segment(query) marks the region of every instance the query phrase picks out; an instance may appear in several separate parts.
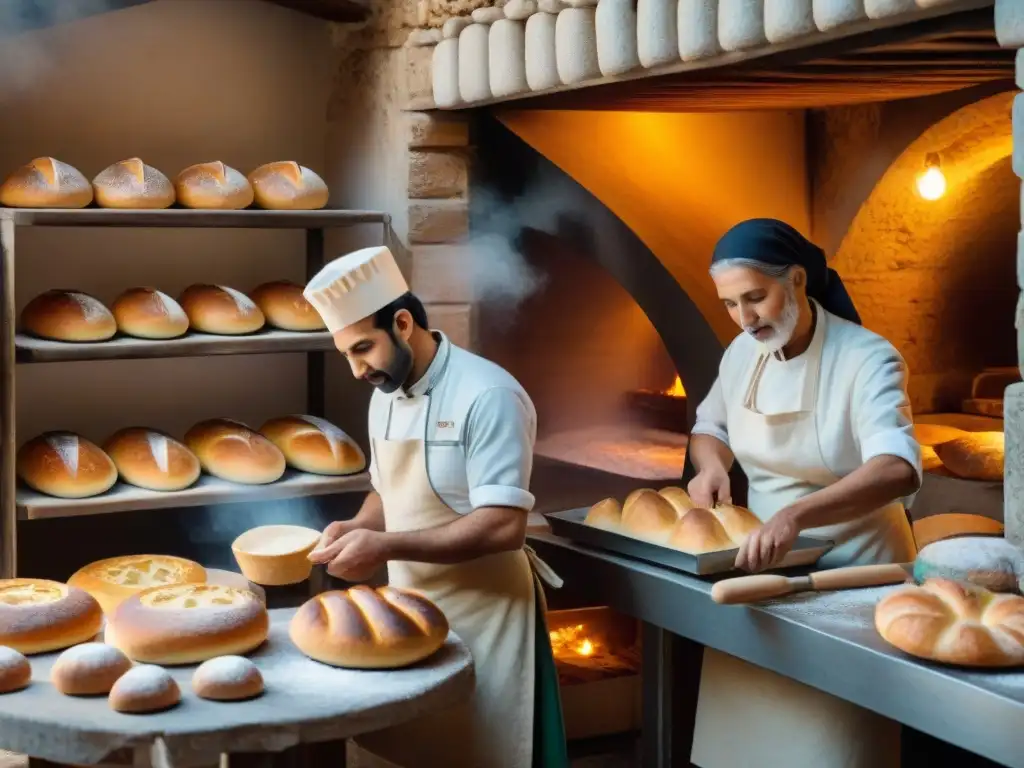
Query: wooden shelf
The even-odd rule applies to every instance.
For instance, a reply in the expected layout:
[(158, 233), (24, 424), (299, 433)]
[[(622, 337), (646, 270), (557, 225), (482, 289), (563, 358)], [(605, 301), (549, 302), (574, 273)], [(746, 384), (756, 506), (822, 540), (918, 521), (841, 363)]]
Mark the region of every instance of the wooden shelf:
[(15, 338), (16, 358), (18, 363), (35, 363), (127, 359), (146, 359), (222, 355), (238, 355), (328, 351), (334, 348), (332, 336), (329, 332), (295, 332), (276, 330), (267, 330), (244, 336), (225, 336), (191, 332), (180, 338), (165, 340), (151, 340), (128, 337), (118, 337), (106, 342), (77, 343), (46, 340), (18, 333)]
[(391, 219), (386, 213), (372, 211), (324, 209), (312, 211), (290, 211), (251, 209), (237, 211), (199, 210), (176, 208), (157, 210), (130, 210), (95, 208), (68, 209), (0, 208), (0, 219), (13, 221), (16, 226), (117, 227), (165, 228), (182, 227), (233, 228), (278, 228), (307, 229), (341, 227), (372, 223), (386, 223)]
[(104, 494), (86, 499), (65, 499), (52, 497), (19, 487), (16, 500), (18, 519), (44, 519), (143, 510), (187, 507), (308, 497), (342, 493), (367, 491), (371, 488), (368, 473), (340, 476), (319, 476), (288, 470), (282, 480), (266, 485), (242, 485), (203, 475), (195, 485), (180, 492), (155, 492), (120, 483)]

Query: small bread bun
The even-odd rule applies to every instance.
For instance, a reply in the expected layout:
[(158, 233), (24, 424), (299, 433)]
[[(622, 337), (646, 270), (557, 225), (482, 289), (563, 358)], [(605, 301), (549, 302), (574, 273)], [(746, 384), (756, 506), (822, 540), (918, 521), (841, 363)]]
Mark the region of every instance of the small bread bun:
[(212, 419), (196, 424), (187, 432), (184, 439), (187, 446), (198, 458), (204, 471), (216, 477), (233, 482), (247, 484), (266, 484), (280, 479), (286, 468), (286, 460), (279, 448), (261, 434), (238, 422), (227, 419)]
[(103, 618), (99, 604), (84, 590), (54, 581), (24, 578), (0, 580), (0, 644), (29, 655), (54, 651), (91, 640), (100, 632)]
[(241, 656), (232, 655), (215, 657), (204, 662), (196, 669), (192, 679), (192, 687), (198, 697), (218, 701), (232, 701), (252, 698), (264, 693), (264, 680), (259, 670), (251, 660)]
[(79, 209), (87, 206), (93, 201), (93, 189), (87, 178), (74, 167), (50, 157), (40, 157), (12, 172), (0, 186), (0, 205), (19, 208), (48, 208)]
[(13, 692), (27, 687), (31, 680), (31, 666), (27, 658), (18, 651), (6, 646), (0, 646), (0, 694)]
[(104, 449), (113, 461), (122, 480), (137, 487), (157, 491), (178, 491), (189, 487), (199, 478), (201, 471), (198, 459), (180, 442), (162, 432), (144, 427), (133, 427), (119, 430), (104, 443)]
[(701, 554), (735, 548), (734, 544), (717, 518), (711, 511), (701, 508), (693, 508), (675, 524), (668, 540), (669, 546), (690, 554)]
[(264, 315), (257, 305), (246, 295), (232, 288), (222, 286), (202, 284), (194, 284), (185, 289), (180, 298), (180, 303), (187, 315), (192, 328), (205, 333), (224, 335), (234, 335), (252, 333), (261, 329), (265, 323)]
[(111, 458), (91, 441), (73, 433), (56, 431), (42, 434), (28, 441), (19, 449), (16, 461), (18, 477), (29, 487), (38, 492), (60, 498), (86, 498), (104, 493), (117, 482), (117, 470)]
[(675, 487), (667, 487), (660, 490), (659, 494), (665, 498), (673, 507), (680, 517), (696, 506), (686, 491), (681, 488)]
[(243, 654), (255, 649), (266, 640), (269, 630), (269, 620), (266, 608), (256, 595), (250, 592), (213, 584), (179, 584), (152, 588), (131, 596), (120, 604), (109, 619), (113, 632), (112, 642), (130, 658), (138, 662), (171, 665), (198, 663), (222, 655)]
[(382, 669), (404, 667), (422, 660), (436, 652), (445, 642), (449, 629), (448, 620), (434, 604), (419, 594), (391, 587), (371, 588), (367, 586), (356, 586), (344, 591), (329, 591), (315, 596), (300, 607), (292, 618), (289, 630), (290, 638), (301, 652), (313, 659), (332, 666), (367, 669)]
[(157, 586), (187, 583), (205, 583), (206, 571), (201, 565), (188, 559), (165, 555), (133, 555), (108, 558), (85, 565), (71, 576), (67, 583), (87, 591), (98, 601), (106, 615), (110, 615), (123, 600), (142, 591)]
[(672, 528), (678, 519), (678, 515), (673, 507), (663, 496), (652, 490), (643, 489), (630, 495), (623, 506), (622, 519), (622, 530), (630, 535), (656, 542), (665, 542), (672, 532)]
[(176, 682), (166, 670), (158, 666), (150, 665), (139, 665), (129, 670), (114, 683), (108, 698), (109, 705), (114, 711), (130, 714), (141, 714), (165, 710), (177, 705), (181, 697), (180, 690)]
[(69, 289), (51, 289), (35, 297), (26, 305), (21, 314), (21, 326), (24, 331), (41, 338), (70, 342), (96, 342), (108, 340), (117, 333), (117, 324), (113, 315), (102, 302), (87, 294)]
[(287, 210), (311, 210), (324, 208), (328, 202), (329, 192), (324, 181), (313, 171), (292, 161), (281, 161), (266, 164), (252, 171), (248, 178), (253, 188), (256, 204), (261, 208)]
[(343, 475), (361, 472), (366, 466), (365, 455), (356, 442), (338, 427), (321, 418), (307, 415), (292, 415), (269, 420), (258, 430), (276, 445), (284, 455), (288, 464), (298, 470), (321, 475)]
[(188, 331), (189, 325), (188, 317), (183, 308), (170, 296), (156, 289), (147, 287), (135, 287), (124, 292), (112, 303), (112, 312), (119, 330), (126, 335), (146, 339), (169, 339), (182, 336)]
[(253, 189), (245, 175), (219, 161), (191, 165), (181, 171), (175, 179), (174, 186), (178, 203), (188, 208), (202, 209), (240, 210), (250, 206), (254, 199)]
[(762, 521), (748, 509), (730, 504), (721, 503), (715, 505), (710, 511), (718, 520), (731, 540), (734, 546), (738, 546), (751, 533), (761, 527)]
[(304, 296), (302, 287), (290, 281), (275, 281), (260, 285), (251, 292), (251, 298), (263, 313), (269, 325), (283, 330), (304, 332), (325, 330), (326, 326), (319, 314)]
[(132, 663), (118, 648), (99, 642), (91, 642), (74, 646), (66, 650), (58, 657), (51, 670), (51, 681), (60, 693), (74, 696), (108, 694), (117, 680), (132, 668)]
[(92, 183), (96, 202), (100, 207), (126, 209), (165, 209), (175, 202), (174, 187), (168, 178), (160, 171), (145, 164), (140, 158), (133, 158), (113, 164), (102, 171), (94, 178)]
[(1002, 431), (970, 433), (962, 437), (935, 446), (935, 450), (944, 467), (955, 475), (965, 479), (994, 482), (1002, 482), (1004, 475), (1005, 436)]
[(612, 531), (618, 531), (622, 524), (622, 511), (621, 506), (615, 498), (607, 498), (593, 505), (588, 512), (584, 520), (585, 524)]

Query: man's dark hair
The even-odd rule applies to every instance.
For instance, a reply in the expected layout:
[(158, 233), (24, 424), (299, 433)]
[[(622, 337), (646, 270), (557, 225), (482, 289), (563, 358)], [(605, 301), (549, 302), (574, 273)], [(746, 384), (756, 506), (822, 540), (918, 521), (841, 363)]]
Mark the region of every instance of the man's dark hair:
[(389, 334), (393, 333), (393, 325), (395, 316), (399, 310), (407, 310), (412, 317), (415, 324), (425, 330), (429, 330), (427, 313), (423, 304), (413, 293), (407, 292), (378, 310), (373, 316), (375, 328), (386, 330)]

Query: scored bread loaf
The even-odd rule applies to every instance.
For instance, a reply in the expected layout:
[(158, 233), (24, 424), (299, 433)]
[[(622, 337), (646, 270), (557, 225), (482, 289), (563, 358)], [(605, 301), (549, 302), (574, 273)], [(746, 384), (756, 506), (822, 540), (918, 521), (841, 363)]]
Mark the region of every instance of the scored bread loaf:
[(119, 649), (101, 642), (90, 642), (74, 646), (64, 651), (55, 662), (51, 670), (51, 681), (56, 689), (65, 695), (80, 696), (108, 694), (116, 681), (132, 667), (132, 663)]
[(279, 480), (286, 470), (286, 460), (280, 449), (266, 437), (243, 424), (229, 419), (211, 419), (196, 424), (185, 434), (185, 444), (197, 456), (204, 471), (216, 477), (233, 482), (245, 484), (265, 484)]
[(290, 415), (269, 420), (258, 430), (280, 449), (289, 465), (298, 470), (315, 474), (330, 475), (342, 475), (362, 472), (366, 465), (365, 456), (359, 445), (341, 429), (324, 419), (307, 415)]
[(13, 171), (0, 186), (0, 205), (21, 208), (48, 208), (79, 209), (87, 206), (93, 201), (93, 189), (87, 178), (74, 167), (50, 157), (40, 157)]
[(326, 326), (320, 315), (303, 294), (303, 287), (289, 281), (275, 281), (260, 285), (251, 292), (251, 298), (263, 313), (269, 325), (283, 330), (304, 332), (325, 330)]
[(117, 333), (117, 324), (113, 315), (107, 307), (97, 299), (80, 291), (65, 289), (51, 289), (35, 297), (26, 305), (21, 314), (21, 329), (37, 337), (59, 341), (74, 342), (100, 342), (111, 338)]
[(695, 508), (688, 511), (672, 528), (668, 541), (668, 546), (693, 554), (699, 554), (730, 549), (735, 545), (717, 518), (709, 509)]
[(252, 204), (254, 197), (253, 189), (245, 175), (220, 161), (195, 164), (182, 170), (175, 179), (174, 184), (177, 202), (186, 207), (196, 209), (208, 209), (237, 210), (245, 208)]
[(175, 194), (173, 185), (166, 175), (136, 157), (113, 164), (102, 171), (93, 179), (92, 185), (96, 202), (100, 207), (122, 209), (164, 209), (175, 203)]
[(101, 631), (103, 616), (100, 606), (88, 593), (70, 585), (43, 579), (17, 578), (0, 581), (0, 644), (29, 655), (59, 650), (91, 640)]
[(265, 317), (257, 305), (244, 293), (225, 286), (202, 284), (194, 284), (185, 289), (180, 298), (180, 303), (187, 315), (192, 328), (205, 333), (224, 335), (234, 335), (252, 333), (261, 329), (265, 323)]
[(183, 308), (173, 298), (158, 290), (147, 287), (136, 287), (123, 292), (113, 303), (111, 309), (118, 328), (124, 334), (143, 339), (169, 339), (183, 336), (189, 329), (189, 319)]
[(958, 477), (974, 480), (996, 482), (1001, 482), (1003, 477), (1005, 443), (1004, 432), (974, 432), (935, 446), (935, 450), (944, 467)]
[(18, 451), (16, 461), (17, 475), (29, 487), (41, 493), (60, 498), (85, 498), (101, 494), (113, 487), (117, 480), (117, 469), (110, 457), (99, 447), (85, 438), (70, 432), (54, 431), (42, 434), (26, 442)]
[(672, 504), (663, 496), (651, 489), (640, 489), (627, 497), (622, 509), (622, 530), (635, 537), (663, 543), (667, 541), (679, 516)]
[(616, 499), (608, 498), (594, 504), (589, 510), (584, 520), (584, 524), (613, 531), (619, 531), (622, 526), (622, 507)]
[(110, 615), (123, 600), (142, 591), (157, 586), (185, 583), (205, 583), (207, 576), (205, 569), (199, 564), (188, 559), (167, 555), (127, 555), (103, 559), (83, 566), (69, 578), (68, 583), (89, 593), (101, 606), (105, 614)]
[(675, 487), (667, 487), (660, 490), (659, 494), (665, 498), (673, 507), (680, 517), (693, 508), (697, 506), (692, 500), (687, 492), (681, 488)]
[(329, 591), (315, 596), (300, 607), (290, 622), (289, 634), (292, 641), (301, 652), (313, 659), (332, 666), (368, 669), (384, 669), (408, 666), (429, 657), (443, 645), (449, 632), (448, 620), (436, 605), (418, 593), (392, 587), (371, 588), (367, 586), (358, 586), (342, 591)]
[(259, 208), (285, 210), (311, 210), (323, 208), (328, 203), (329, 191), (323, 179), (310, 169), (292, 161), (281, 161), (265, 164), (252, 171), (248, 177), (254, 191), (255, 201)]
[(201, 473), (199, 461), (183, 444), (166, 434), (159, 431), (143, 427), (129, 427), (117, 431), (104, 444), (104, 449), (114, 463), (122, 480), (137, 487), (157, 491), (176, 491), (185, 489), (195, 483)]
[(29, 685), (32, 673), (31, 666), (27, 658), (20, 652), (5, 646), (0, 646), (0, 695), (23, 689)]

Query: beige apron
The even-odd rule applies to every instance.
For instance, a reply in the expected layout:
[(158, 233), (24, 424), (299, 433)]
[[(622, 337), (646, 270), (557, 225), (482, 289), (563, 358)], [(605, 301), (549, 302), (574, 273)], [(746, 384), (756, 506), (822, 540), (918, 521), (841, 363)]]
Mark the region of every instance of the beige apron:
[[(900, 724), (820, 691), (712, 649), (705, 649), (691, 761), (702, 768), (736, 768), (743, 765), (765, 768), (898, 768)], [(728, 433), (743, 436), (734, 447), (736, 458), (749, 478), (749, 507), (757, 514), (771, 515), (798, 499), (840, 480), (824, 463), (814, 416), (826, 320), (821, 309), (810, 348), (798, 405), (790, 412), (764, 414), (756, 409), (757, 392), (769, 355), (759, 357), (741, 408), (730, 408)], [(911, 561), (917, 552), (902, 503), (895, 502), (855, 522), (807, 530), (805, 535), (831, 539), (837, 546), (820, 562), (824, 567)]]
[[(476, 689), (470, 700), (452, 709), (434, 713), (410, 723), (358, 738), (359, 747), (401, 768), (531, 768), (534, 718), (536, 596), (544, 597), (534, 574), (534, 567), (555, 588), (562, 584), (528, 547), (453, 565), (391, 561), (387, 564), (390, 585), (418, 590), (437, 604), (446, 615), (452, 628), (471, 649), (475, 661)], [(445, 525), (460, 517), (437, 496), (428, 476), (425, 440), (373, 440), (373, 446), (387, 531), (410, 531)], [(360, 757), (360, 765), (382, 764)]]

